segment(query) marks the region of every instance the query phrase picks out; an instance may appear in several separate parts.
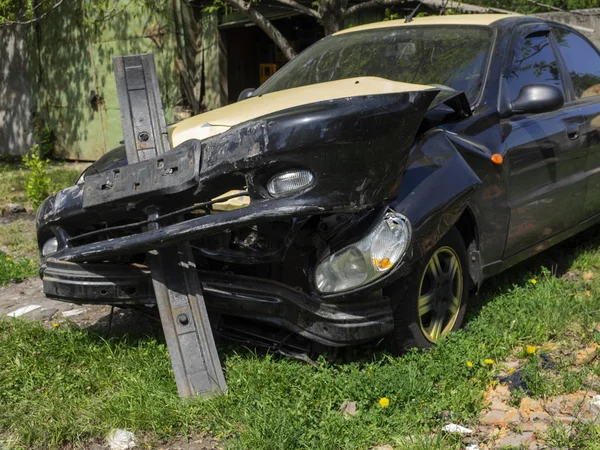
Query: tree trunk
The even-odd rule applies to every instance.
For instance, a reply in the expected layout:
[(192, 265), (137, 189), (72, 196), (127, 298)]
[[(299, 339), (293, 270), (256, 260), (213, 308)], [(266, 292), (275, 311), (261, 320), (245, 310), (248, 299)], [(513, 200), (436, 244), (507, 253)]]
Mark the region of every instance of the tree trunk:
[(182, 7), (182, 16), (183, 30), (185, 34), (186, 61), (186, 65), (193, 84), (193, 94), (195, 106), (194, 114), (202, 113), (203, 105), (203, 94), (202, 89), (204, 72), (202, 48), (202, 21), (195, 18), (193, 8), (187, 2), (183, 2)]
[(342, 0), (318, 0), (319, 12), (322, 18), (321, 22), (323, 26), (325, 35), (330, 35), (344, 28), (344, 18), (342, 4)]
[(198, 39), (202, 40), (194, 19), (188, 15), (190, 14), (189, 7), (180, 0), (172, 0), (173, 12), (174, 20), (176, 28), (177, 51), (178, 57), (176, 64), (182, 79), (183, 89), (188, 105), (194, 115), (198, 114), (201, 110), (201, 105), (202, 99), (200, 95), (201, 75), (198, 71), (202, 67), (197, 64), (197, 56), (201, 54), (198, 45)]
[(238, 11), (248, 16), (249, 19), (266, 33), (269, 38), (278, 46), (288, 60), (293, 59), (297, 54), (289, 42), (270, 21), (263, 16), (251, 3), (246, 3), (242, 0), (226, 0), (224, 1)]
[(280, 33), (278, 29), (274, 27), (270, 21), (269, 21), (260, 13), (254, 8), (250, 8), (248, 11), (248, 15), (251, 21), (261, 28), (280, 49), (289, 61), (297, 55), (295, 51), (287, 39)]

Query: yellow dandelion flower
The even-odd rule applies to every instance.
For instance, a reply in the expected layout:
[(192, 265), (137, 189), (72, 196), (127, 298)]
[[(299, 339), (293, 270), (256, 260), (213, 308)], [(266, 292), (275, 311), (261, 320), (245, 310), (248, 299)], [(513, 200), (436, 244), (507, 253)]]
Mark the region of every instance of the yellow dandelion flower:
[(389, 407), (390, 401), (387, 397), (384, 397), (379, 399), (379, 403), (380, 407), (385, 408)]
[(11, 261), (11, 257), (6, 256), (8, 257), (4, 258), (7, 260), (5, 261)]
[(510, 376), (511, 375), (513, 374), (515, 370), (514, 367), (510, 367), (509, 372)]
[(494, 363), (494, 361), (493, 360), (488, 358), (489, 359), (485, 359), (484, 362), (485, 364), (489, 365), (493, 365)]
[(536, 347), (534, 346), (528, 345), (526, 348), (526, 353), (531, 355), (536, 353)]
[(51, 325), (55, 328), (56, 328), (60, 325), (58, 323), (54, 323)]
[(537, 280), (535, 279), (531, 279), (530, 282), (531, 284), (535, 285), (537, 282)]
[(473, 363), (470, 361), (469, 361), (465, 364), (467, 364), (467, 367), (471, 368), (473, 367)]

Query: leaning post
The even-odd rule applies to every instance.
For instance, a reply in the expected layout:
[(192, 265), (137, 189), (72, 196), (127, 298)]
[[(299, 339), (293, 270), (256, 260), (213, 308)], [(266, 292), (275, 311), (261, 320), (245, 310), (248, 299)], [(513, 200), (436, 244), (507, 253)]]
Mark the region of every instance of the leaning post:
[[(179, 394), (183, 397), (198, 395), (211, 396), (225, 393), (227, 389), (205, 305), (201, 284), (198, 277), (190, 243), (184, 242), (174, 246), (148, 252), (148, 258), (157, 304)], [(170, 150), (166, 124), (159, 89), (154, 56), (150, 54), (114, 57), (113, 62), (128, 164), (157, 157)], [(148, 210), (149, 220), (158, 217), (160, 210)], [(155, 230), (160, 226), (155, 220), (148, 225)]]

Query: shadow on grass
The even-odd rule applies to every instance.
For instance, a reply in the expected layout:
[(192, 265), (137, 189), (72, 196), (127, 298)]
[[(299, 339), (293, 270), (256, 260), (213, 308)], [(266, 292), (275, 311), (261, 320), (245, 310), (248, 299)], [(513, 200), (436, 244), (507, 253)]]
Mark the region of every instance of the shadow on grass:
[(527, 283), (544, 269), (549, 270), (552, 275), (558, 278), (565, 277), (569, 271), (574, 261), (583, 253), (600, 246), (600, 224), (582, 232), (524, 261), (485, 281), (479, 294), (472, 303), (467, 314), (467, 320), (478, 315), (482, 307), (493, 300), (498, 295), (504, 294), (516, 285), (522, 285)]
[[(499, 295), (507, 293), (513, 286), (527, 283), (545, 268), (557, 277), (565, 276), (576, 259), (583, 253), (600, 245), (600, 225), (589, 229), (527, 260), (484, 282), (480, 293), (471, 303), (466, 322), (478, 316), (485, 305), (491, 302)], [(132, 346), (143, 340), (154, 339), (162, 343), (165, 342), (158, 312), (156, 308), (139, 307), (134, 309), (125, 309), (115, 308), (112, 325), (108, 334), (109, 315), (102, 317), (94, 324), (86, 328), (92, 339), (106, 339), (118, 341), (126, 341)], [(316, 358), (319, 354), (323, 355), (331, 362), (342, 364), (351, 362), (368, 364), (382, 357), (384, 350), (377, 342), (343, 349), (319, 348), (310, 352), (311, 358)], [(263, 347), (250, 344), (237, 344), (217, 337), (218, 346), (221, 357), (226, 359), (235, 355), (264, 355), (270, 351)]]

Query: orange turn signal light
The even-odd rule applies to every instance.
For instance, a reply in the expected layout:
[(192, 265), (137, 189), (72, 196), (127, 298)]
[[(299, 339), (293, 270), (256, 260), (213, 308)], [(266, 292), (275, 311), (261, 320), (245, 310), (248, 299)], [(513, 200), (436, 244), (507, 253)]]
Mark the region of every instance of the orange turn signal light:
[(495, 164), (499, 165), (503, 163), (503, 156), (497, 153), (491, 156), (491, 161)]
[(386, 257), (387, 258), (379, 259), (374, 258), (373, 261), (376, 266), (380, 269), (384, 270), (389, 269), (392, 265), (390, 259)]

